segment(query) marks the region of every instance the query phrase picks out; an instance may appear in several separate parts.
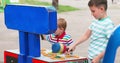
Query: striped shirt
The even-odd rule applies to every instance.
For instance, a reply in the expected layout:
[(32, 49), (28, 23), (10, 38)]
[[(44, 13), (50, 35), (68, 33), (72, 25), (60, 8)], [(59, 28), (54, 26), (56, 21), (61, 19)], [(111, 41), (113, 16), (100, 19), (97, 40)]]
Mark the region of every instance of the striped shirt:
[(92, 22), (92, 23), (89, 27), (89, 28), (92, 32), (90, 39), (90, 43), (88, 51), (88, 56), (91, 60), (92, 59), (99, 54), (105, 50), (108, 42), (108, 40), (114, 28), (114, 24), (113, 23), (110, 19), (109, 17), (102, 19), (97, 21), (97, 20)]
[(66, 46), (70, 45), (73, 41), (71, 38), (71, 36), (67, 34), (65, 32), (59, 36), (56, 36), (54, 33), (46, 36), (46, 38), (49, 42), (53, 44), (58, 42), (66, 45)]

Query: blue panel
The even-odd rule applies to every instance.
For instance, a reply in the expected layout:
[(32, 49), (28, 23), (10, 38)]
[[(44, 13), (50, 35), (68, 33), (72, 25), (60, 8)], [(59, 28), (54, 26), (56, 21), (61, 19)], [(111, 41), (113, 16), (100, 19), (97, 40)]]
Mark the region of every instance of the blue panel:
[(18, 30), (21, 31), (34, 33), (39, 34), (45, 34), (52, 33), (56, 30), (57, 26), (57, 12), (53, 9), (54, 10), (50, 9), (49, 9), (46, 7), (35, 6), (19, 5), (7, 5), (5, 8), (5, 23), (7, 27), (7, 28), (12, 29)]
[(27, 60), (26, 63), (34, 63), (32, 61), (32, 57), (31, 56), (27, 56)]
[(32, 63), (32, 57), (31, 56), (27, 56), (25, 55), (19, 54), (18, 59), (18, 63)]
[(28, 42), (29, 46), (29, 56), (34, 57), (40, 57), (40, 38), (38, 34), (29, 33), (28, 36), (29, 42), (28, 40), (29, 44)]
[[(110, 38), (106, 49), (105, 55), (103, 59), (103, 63), (114, 63), (115, 58), (116, 54), (116, 52), (118, 48), (120, 45), (120, 25), (113, 33)], [(120, 60), (120, 59), (119, 58), (119, 60)]]
[(20, 50), (20, 54), (27, 55), (28, 55), (28, 32), (25, 32), (19, 31), (19, 44)]
[[(49, 34), (50, 33), (54, 32), (54, 27), (57, 27), (57, 24), (56, 26), (57, 22), (53, 22), (57, 20), (57, 17), (56, 15), (55, 12), (51, 12), (50, 14), (49, 12), (49, 22), (50, 20), (49, 24), (50, 28)], [(55, 17), (56, 16), (56, 18), (53, 19), (53, 15)]]
[(27, 56), (20, 54), (19, 53), (18, 59), (18, 63), (26, 63), (27, 61)]

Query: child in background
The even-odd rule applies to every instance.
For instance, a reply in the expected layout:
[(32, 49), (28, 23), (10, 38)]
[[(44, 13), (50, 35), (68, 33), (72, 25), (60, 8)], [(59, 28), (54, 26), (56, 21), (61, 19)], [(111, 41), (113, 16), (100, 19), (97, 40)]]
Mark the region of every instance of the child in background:
[(104, 52), (106, 48), (108, 41), (109, 38), (113, 30), (114, 26), (113, 22), (111, 21), (110, 17), (107, 16), (107, 11), (106, 13), (107, 9), (107, 0), (90, 0), (88, 4), (90, 10), (92, 15), (93, 15), (96, 20), (94, 20), (88, 28), (87, 30), (80, 39), (71, 45), (67, 47), (69, 48), (68, 52), (69, 54), (70, 50), (74, 50), (77, 45), (82, 43), (85, 42), (89, 37), (90, 39), (90, 43), (88, 51), (88, 58), (91, 60), (90, 63), (102, 63), (102, 61), (101, 61), (104, 55)]
[(46, 41), (47, 39), (50, 43), (54, 44), (55, 43), (61, 43), (67, 46), (71, 44), (73, 41), (71, 38), (71, 36), (67, 34), (66, 34), (65, 30), (66, 32), (67, 23), (65, 19), (63, 18), (59, 18), (57, 22), (57, 31), (56, 29), (55, 33), (47, 35), (46, 36)]

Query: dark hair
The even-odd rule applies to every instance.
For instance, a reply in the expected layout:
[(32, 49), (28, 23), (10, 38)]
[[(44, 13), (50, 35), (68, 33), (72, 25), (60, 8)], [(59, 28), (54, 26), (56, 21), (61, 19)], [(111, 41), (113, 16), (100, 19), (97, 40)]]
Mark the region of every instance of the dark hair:
[(103, 6), (106, 12), (107, 8), (107, 0), (90, 0), (88, 3), (89, 8), (90, 6), (94, 6), (98, 7)]

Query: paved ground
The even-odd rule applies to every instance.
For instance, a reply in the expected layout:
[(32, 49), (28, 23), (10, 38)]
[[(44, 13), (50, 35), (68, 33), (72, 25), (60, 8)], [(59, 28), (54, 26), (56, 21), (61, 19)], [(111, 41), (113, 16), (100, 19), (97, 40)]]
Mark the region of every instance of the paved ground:
[[(93, 21), (93, 18), (90, 13), (89, 8), (88, 9), (87, 4), (88, 0), (60, 0), (60, 4), (65, 5), (70, 5), (74, 7), (80, 8), (81, 10), (69, 12), (62, 13), (58, 14), (58, 18), (61, 17), (65, 18), (67, 21), (68, 22), (67, 33), (71, 34), (71, 35), (75, 42), (81, 35), (82, 35), (87, 28), (91, 22), (92, 19)], [(4, 50), (12, 49), (16, 49), (19, 48), (18, 32), (13, 30), (10, 30), (5, 27), (4, 18), (4, 14), (2, 13), (0, 13), (0, 63), (3, 63), (3, 54)], [(120, 24), (120, 5), (116, 4), (111, 4), (110, 0), (109, 1), (109, 3), (108, 14), (111, 18), (115, 24), (116, 25)], [(78, 48), (74, 51), (74, 55), (75, 54), (82, 56), (87, 56), (87, 50), (89, 42), (89, 41), (90, 40), (86, 41), (87, 42), (80, 45), (76, 47)], [(46, 48), (50, 49), (50, 45), (49, 43), (45, 41), (41, 41), (41, 46), (42, 48)], [(117, 54), (116, 57), (117, 55), (116, 62), (116, 63), (120, 62), (120, 53), (119, 54), (118, 52), (120, 52), (120, 50), (119, 48), (117, 53)], [(51, 2), (51, 0), (42, 0), (44, 1)]]

